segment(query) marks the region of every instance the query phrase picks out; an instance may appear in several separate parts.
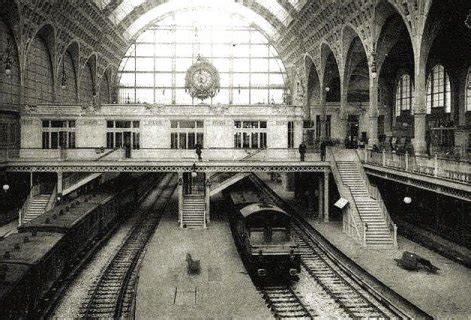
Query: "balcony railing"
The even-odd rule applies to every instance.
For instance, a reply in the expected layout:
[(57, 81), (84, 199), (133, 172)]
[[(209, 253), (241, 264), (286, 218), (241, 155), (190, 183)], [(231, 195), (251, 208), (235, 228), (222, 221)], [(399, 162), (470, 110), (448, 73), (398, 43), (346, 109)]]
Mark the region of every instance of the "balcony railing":
[(465, 183), (471, 183), (471, 162), (464, 160), (456, 160), (441, 158), (436, 155), (431, 158), (425, 156), (411, 155), (407, 153), (401, 155), (384, 151), (380, 152), (375, 152), (368, 150), (358, 150), (358, 153), (363, 163), (400, 170), (413, 173)]

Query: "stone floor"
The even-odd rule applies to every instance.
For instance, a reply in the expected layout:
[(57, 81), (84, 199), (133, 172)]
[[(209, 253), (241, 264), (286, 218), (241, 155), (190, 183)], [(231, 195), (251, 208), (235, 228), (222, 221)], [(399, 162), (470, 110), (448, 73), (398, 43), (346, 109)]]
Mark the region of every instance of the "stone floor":
[[(309, 219), (310, 223), (326, 238), (334, 245), (364, 269), (404, 297), (434, 317), (439, 318), (467, 319), (471, 318), (471, 271), (467, 268), (444, 257), (426, 248), (403, 237), (398, 236), (399, 249), (387, 250), (379, 250), (363, 249), (342, 232), (342, 226), (341, 221), (326, 223), (313, 219)], [(403, 251), (413, 252), (429, 260), (441, 270), (436, 274), (431, 274), (424, 271), (407, 271), (398, 267), (393, 259), (401, 257)], [(280, 183), (272, 182), (268, 175), (258, 175), (287, 201), (293, 201), (294, 193), (285, 191)]]
[[(262, 298), (253, 285), (241, 261), (233, 240), (229, 225), (225, 218), (224, 207), (212, 207), (212, 219), (207, 230), (183, 230), (178, 228), (176, 209), (173, 205), (173, 210), (169, 210), (161, 221), (148, 247), (141, 267), (136, 302), (136, 319), (268, 319), (273, 317)], [(201, 272), (197, 275), (188, 275), (185, 257), (189, 252), (195, 260), (200, 260), (201, 266)]]

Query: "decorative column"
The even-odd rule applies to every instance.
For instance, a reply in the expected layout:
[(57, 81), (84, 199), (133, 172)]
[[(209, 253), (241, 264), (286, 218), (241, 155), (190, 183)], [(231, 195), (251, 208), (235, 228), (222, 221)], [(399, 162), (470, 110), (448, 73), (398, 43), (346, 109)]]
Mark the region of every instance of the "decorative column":
[(63, 192), (63, 175), (62, 171), (58, 171), (57, 174), (57, 193), (58, 197), (61, 197)]
[(183, 227), (182, 223), (183, 203), (183, 174), (182, 172), (178, 172), (178, 185), (177, 189), (178, 197), (178, 222), (181, 229)]
[(368, 114), (368, 145), (371, 146), (378, 143), (378, 119), (379, 115), (378, 106), (378, 81), (376, 71), (370, 75), (370, 89), (369, 87), (370, 95), (370, 102)]
[(323, 140), (324, 140), (326, 136), (326, 93), (331, 90), (330, 89), (329, 87), (322, 88), (321, 86), (320, 99), (320, 106), (321, 110), (320, 121), (320, 137), (317, 137)]
[(343, 85), (341, 91), (340, 104), (340, 108), (338, 122), (339, 138), (341, 139), (342, 143), (347, 136), (347, 118), (348, 116), (346, 111), (347, 109), (347, 97), (348, 93), (346, 89), (344, 89), (345, 85)]
[(421, 71), (419, 67), (415, 67), (415, 89), (414, 93), (415, 97), (414, 114), (414, 132), (413, 145), (415, 154), (421, 155), (425, 154), (427, 149), (425, 137), (426, 135), (426, 83), (425, 70)]
[(329, 222), (329, 172), (330, 171), (326, 170), (324, 172), (324, 222)]
[(210, 176), (207, 172), (205, 175), (206, 180), (205, 181), (205, 203), (206, 209), (205, 207), (206, 213), (206, 218), (205, 216), (206, 221), (205, 225), (209, 224), (210, 220), (210, 189), (211, 183)]

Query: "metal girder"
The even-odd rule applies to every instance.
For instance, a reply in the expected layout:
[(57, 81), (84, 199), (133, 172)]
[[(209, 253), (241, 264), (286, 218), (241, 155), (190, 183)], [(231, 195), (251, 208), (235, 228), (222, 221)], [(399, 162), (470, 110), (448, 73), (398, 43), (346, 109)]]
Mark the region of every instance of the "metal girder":
[[(36, 162), (9, 162), (6, 170), (10, 172), (110, 172), (190, 172), (194, 169), (198, 172), (325, 172), (330, 170), (330, 165), (323, 162), (306, 162), (302, 163), (298, 162), (249, 162), (245, 163), (237, 162), (214, 162), (209, 163), (199, 162), (183, 162), (179, 164), (169, 162), (147, 161), (78, 161), (74, 162), (66, 161)], [(193, 167), (194, 163), (196, 167)]]

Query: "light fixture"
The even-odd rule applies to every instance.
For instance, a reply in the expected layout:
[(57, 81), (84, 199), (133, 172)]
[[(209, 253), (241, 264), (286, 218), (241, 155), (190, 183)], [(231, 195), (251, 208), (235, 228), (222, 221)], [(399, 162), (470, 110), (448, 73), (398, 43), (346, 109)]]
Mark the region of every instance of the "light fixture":
[(196, 164), (194, 163), (192, 167), (191, 177), (196, 178), (197, 176), (196, 168)]
[(471, 9), (468, 13), (464, 23), (465, 23), (466, 27), (470, 29), (471, 29)]
[(328, 87), (325, 87), (325, 91), (328, 92), (330, 91), (330, 87), (326, 86)]
[(8, 77), (11, 75), (12, 71), (13, 48), (13, 44), (12, 40), (8, 37), (6, 50), (5, 51), (0, 57), (0, 61), (5, 64), (5, 73)]
[(403, 200), (405, 204), (410, 204), (412, 201), (411, 197), (406, 196)]
[(3, 188), (4, 192), (8, 192), (8, 191), (10, 188), (10, 186), (6, 183), (5, 183), (2, 188)]

